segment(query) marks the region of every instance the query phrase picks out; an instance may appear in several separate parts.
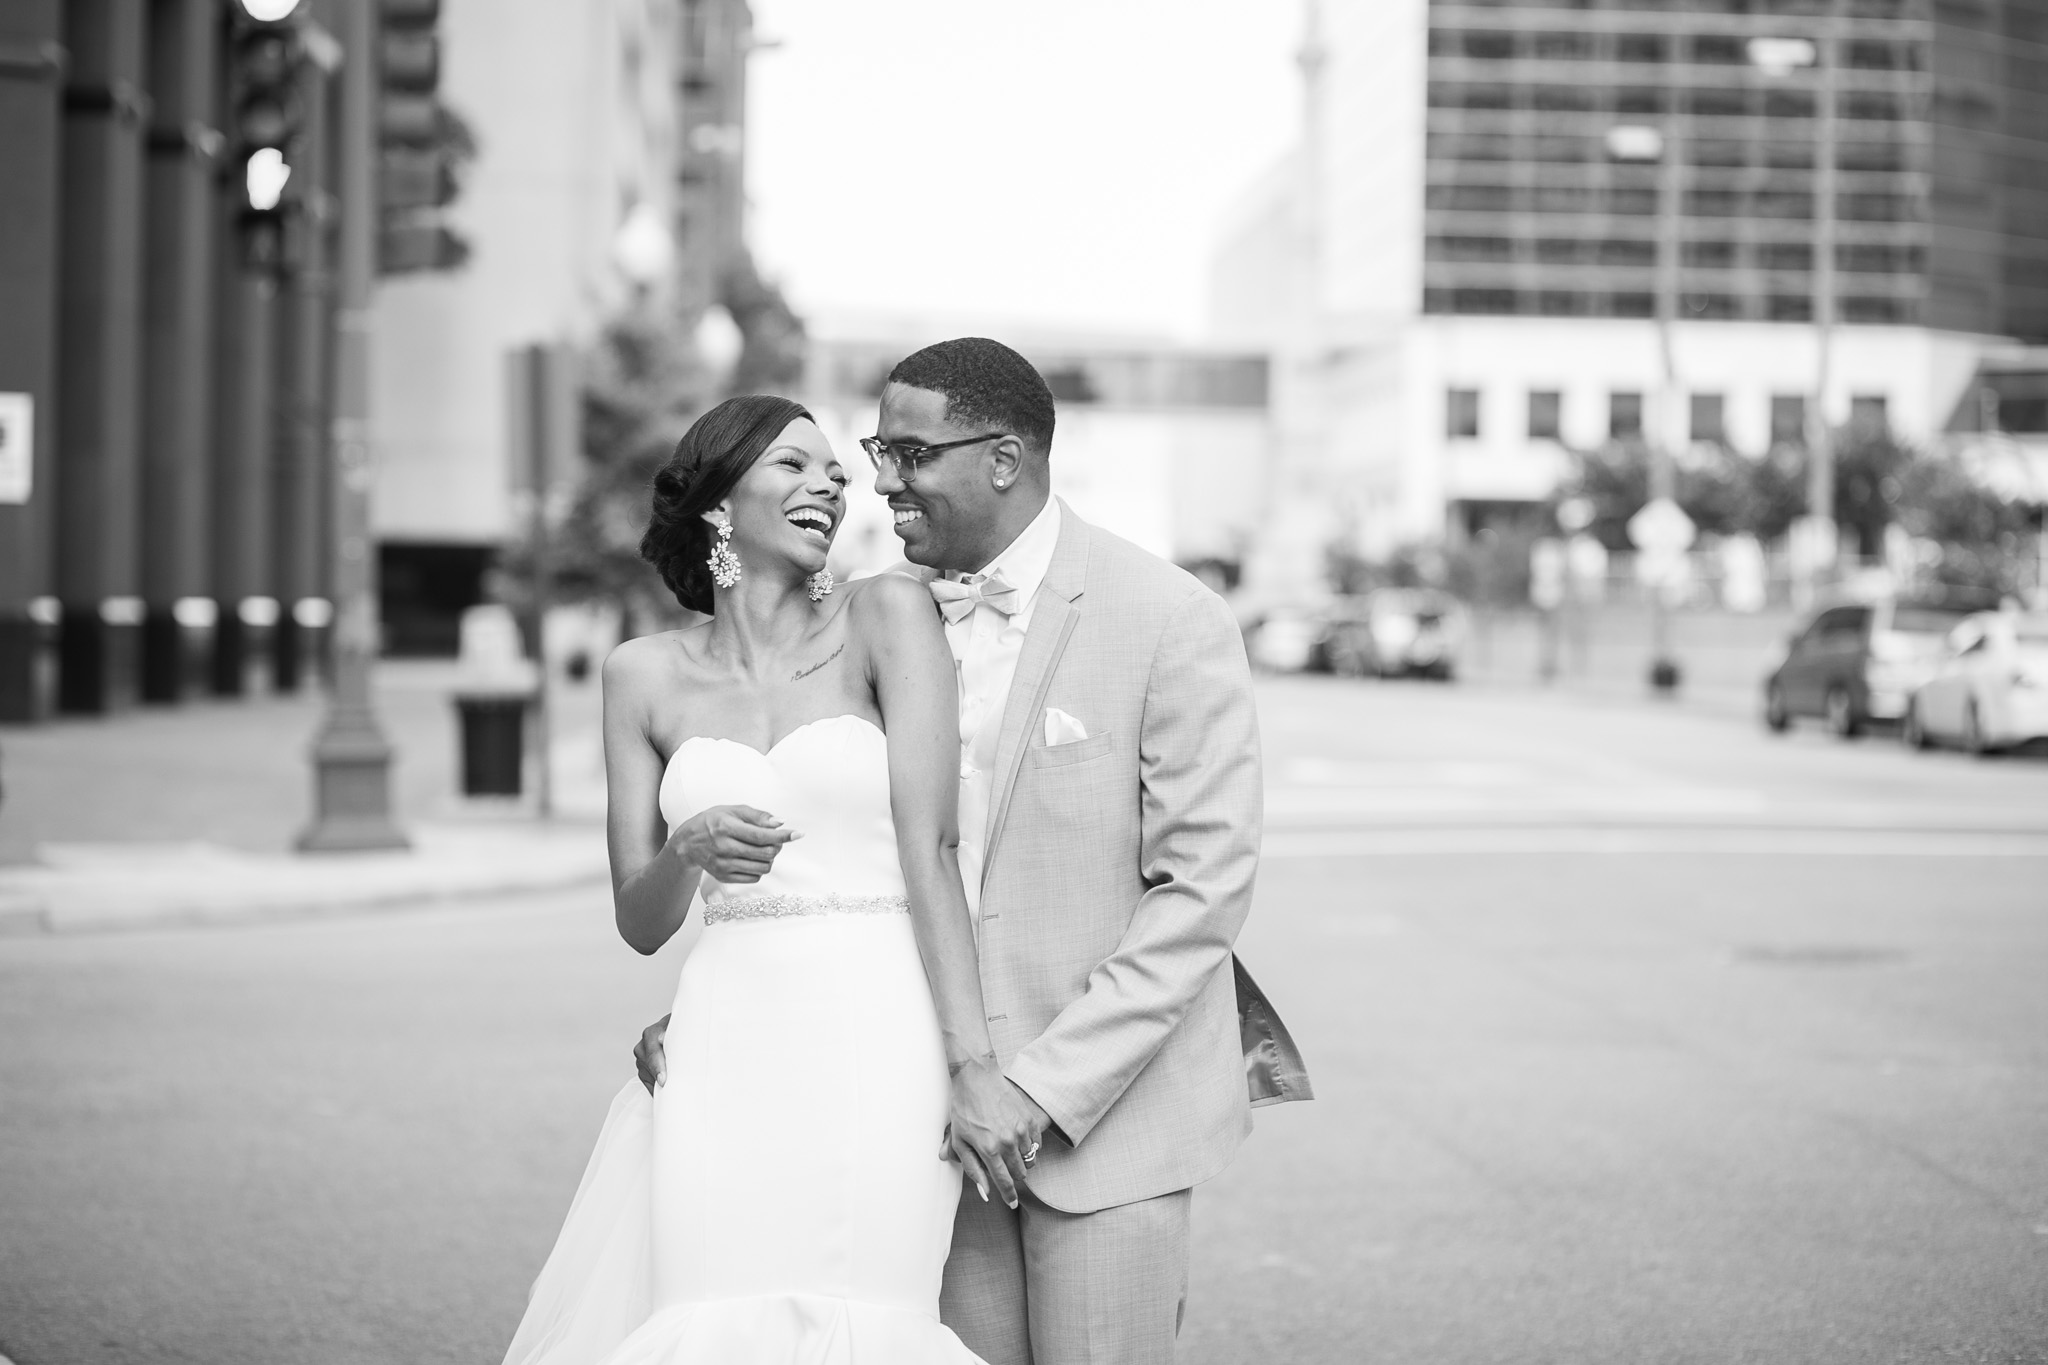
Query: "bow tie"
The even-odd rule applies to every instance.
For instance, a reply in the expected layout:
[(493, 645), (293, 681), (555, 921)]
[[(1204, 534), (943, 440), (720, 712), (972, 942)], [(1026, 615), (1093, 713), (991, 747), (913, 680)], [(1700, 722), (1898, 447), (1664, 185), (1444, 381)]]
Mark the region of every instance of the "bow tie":
[(941, 578), (931, 579), (929, 588), (947, 623), (958, 623), (971, 615), (977, 604), (984, 603), (1006, 616), (1014, 616), (1023, 606), (1020, 593), (997, 571), (978, 581), (971, 583)]

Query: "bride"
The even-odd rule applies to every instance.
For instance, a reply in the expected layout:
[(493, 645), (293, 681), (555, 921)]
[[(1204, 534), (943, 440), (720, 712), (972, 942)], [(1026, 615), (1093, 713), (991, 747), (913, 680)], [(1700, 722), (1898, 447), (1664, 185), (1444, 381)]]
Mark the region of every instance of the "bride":
[(810, 414), (788, 399), (750, 395), (725, 401), (696, 422), (654, 480), (653, 516), (640, 549), (685, 606), (712, 614), (708, 624), (622, 643), (603, 667), (610, 848), (617, 926), (629, 945), (651, 955), (675, 934), (700, 893), (705, 930), (681, 968), (666, 1045), (668, 1072), (651, 1097), (636, 1080), (618, 1095), (506, 1359), (508, 1365), (665, 1365), (876, 1360), (970, 1365), (977, 1360), (938, 1319), (939, 1291), (964, 1169), (983, 1195), (1011, 1196), (1015, 1180), (996, 1153), (1036, 1148), (1034, 1118), (1014, 1101), (996, 1129), (948, 1122), (950, 1093), (999, 1084), (955, 851), (958, 729), (955, 671), (927, 590), (894, 573), (835, 588), (825, 559), (843, 516), (847, 478)]

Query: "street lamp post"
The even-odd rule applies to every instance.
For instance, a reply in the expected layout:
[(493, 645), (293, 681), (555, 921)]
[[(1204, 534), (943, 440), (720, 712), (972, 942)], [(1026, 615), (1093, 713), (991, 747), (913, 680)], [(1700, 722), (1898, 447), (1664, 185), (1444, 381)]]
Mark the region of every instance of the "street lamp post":
[(1748, 43), (1749, 62), (1770, 76), (1783, 78), (1800, 69), (1815, 68), (1818, 78), (1816, 118), (1815, 211), (1812, 318), (1816, 339), (1815, 389), (1805, 417), (1807, 444), (1807, 515), (1796, 532), (1795, 589), (1805, 606), (1827, 582), (1837, 557), (1838, 532), (1834, 516), (1834, 459), (1826, 406), (1831, 382), (1833, 328), (1835, 319), (1835, 266), (1837, 150), (1835, 36), (1842, 0), (1830, 0), (1820, 40), (1792, 37), (1758, 37)]
[(1648, 500), (1628, 529), (1650, 571), (1644, 575), (1650, 594), (1652, 645), (1648, 680), (1655, 691), (1668, 692), (1678, 688), (1683, 674), (1672, 649), (1668, 594), (1678, 558), (1691, 543), (1694, 528), (1677, 503), (1673, 446), (1679, 438), (1680, 401), (1673, 334), (1679, 284), (1679, 189), (1680, 157), (1674, 122), (1662, 127), (1625, 125), (1609, 128), (1606, 140), (1609, 155), (1620, 161), (1657, 163), (1658, 167), (1654, 309), (1660, 369), (1658, 390), (1645, 427), (1648, 464)]
[(313, 822), (298, 841), (304, 851), (351, 851), (407, 847), (408, 842), (391, 817), (389, 793), (390, 746), (378, 725), (371, 698), (371, 671), (377, 651), (378, 619), (367, 502), (372, 478), (369, 371), (377, 222), (375, 113), (378, 94), (375, 6), (368, 0), (350, 0), (338, 6), (343, 54), (338, 144), (339, 218), (331, 448), (334, 618), (332, 679), (328, 714), (313, 747), (316, 804)]

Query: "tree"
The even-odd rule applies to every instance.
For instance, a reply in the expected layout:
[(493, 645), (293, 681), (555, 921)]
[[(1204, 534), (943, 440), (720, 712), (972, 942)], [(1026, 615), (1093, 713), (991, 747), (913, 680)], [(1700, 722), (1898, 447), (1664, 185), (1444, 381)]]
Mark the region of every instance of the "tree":
[(1887, 503), (1895, 509), (1898, 524), (1913, 537), (1940, 546), (1940, 555), (1927, 572), (1937, 583), (2019, 594), (2034, 586), (2025, 573), (2026, 550), (2037, 531), (2038, 510), (2023, 503), (2002, 498), (1982, 484), (1958, 460), (1923, 456), (1904, 465), (1887, 488)]
[[(707, 367), (693, 339), (698, 316), (639, 305), (610, 322), (584, 358), (581, 401), (582, 472), (569, 504), (551, 524), (548, 546), (548, 596), (551, 603), (604, 602), (618, 607), (627, 636), (676, 624), (687, 616), (637, 551), (647, 518), (651, 479), (693, 421), (721, 398), (740, 393), (796, 391), (802, 382), (807, 342), (805, 328), (778, 288), (762, 279), (749, 256), (742, 254), (721, 279), (720, 298), (741, 332), (742, 346), (731, 375), (722, 379)], [(519, 610), (532, 608), (538, 563), (524, 528), (501, 557), (494, 594)]]
[[(653, 475), (691, 423), (716, 397), (715, 381), (699, 357), (690, 334), (678, 316), (641, 307), (608, 324), (584, 358), (581, 396), (582, 472), (568, 505), (551, 525), (547, 549), (548, 596), (551, 603), (606, 602), (618, 608), (628, 637), (681, 619), (681, 608), (637, 551), (647, 518), (648, 491)], [(532, 606), (538, 565), (531, 540), (524, 533), (502, 556), (494, 594), (526, 615)]]
[(743, 344), (728, 386), (730, 394), (767, 393), (790, 394), (802, 385), (807, 347), (807, 331), (778, 288), (762, 279), (750, 253), (744, 253), (727, 271), (721, 285), (721, 300), (740, 332)]

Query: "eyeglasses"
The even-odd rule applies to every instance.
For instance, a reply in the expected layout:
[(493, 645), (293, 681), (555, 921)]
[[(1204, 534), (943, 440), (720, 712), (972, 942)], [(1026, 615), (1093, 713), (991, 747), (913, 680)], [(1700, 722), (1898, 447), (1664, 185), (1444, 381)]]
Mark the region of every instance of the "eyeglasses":
[(998, 432), (931, 445), (897, 442), (883, 442), (877, 437), (860, 438), (859, 444), (868, 455), (877, 472), (881, 472), (885, 458), (891, 464), (899, 480), (907, 485), (913, 483), (923, 465), (944, 451), (989, 440), (1000, 439), (1013, 433)]

